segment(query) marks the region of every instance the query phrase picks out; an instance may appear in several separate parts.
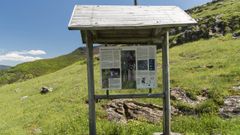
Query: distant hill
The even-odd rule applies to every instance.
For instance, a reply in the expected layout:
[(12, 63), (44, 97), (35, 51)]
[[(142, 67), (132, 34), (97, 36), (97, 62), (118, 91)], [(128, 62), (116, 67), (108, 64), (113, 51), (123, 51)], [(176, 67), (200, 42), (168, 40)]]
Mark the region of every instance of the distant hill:
[[(9, 69), (0, 71), (0, 86), (6, 84), (10, 84), (16, 82), (34, 78), (39, 76), (54, 72), (61, 69), (66, 67), (80, 60), (84, 60), (85, 58), (86, 50), (83, 46), (83, 48), (79, 48), (72, 52), (72, 53), (54, 58), (50, 59), (37, 60), (37, 61), (23, 63)], [(94, 52), (97, 53), (98, 51), (98, 47), (95, 47)]]
[(0, 70), (3, 70), (11, 68), (9, 67), (11, 66), (1, 65), (0, 66)]
[(215, 0), (213, 1), (203, 5), (192, 8), (193, 9), (186, 10), (190, 15), (198, 21), (198, 25), (194, 26), (186, 27), (180, 27), (176, 29), (171, 29), (170, 32), (171, 37), (170, 40), (171, 46), (173, 46), (181, 44), (188, 42), (195, 41), (201, 39), (210, 39), (208, 38), (223, 36), (229, 33), (233, 34), (232, 35), (240, 37), (240, 0)]

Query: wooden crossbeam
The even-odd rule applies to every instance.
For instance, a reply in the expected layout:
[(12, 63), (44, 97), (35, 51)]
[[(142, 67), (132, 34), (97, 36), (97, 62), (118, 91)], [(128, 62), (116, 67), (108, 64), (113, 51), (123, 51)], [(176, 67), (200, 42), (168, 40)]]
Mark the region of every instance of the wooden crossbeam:
[(157, 93), (159, 94), (126, 94), (110, 95), (95, 95), (95, 99), (97, 100), (102, 99), (122, 99), (137, 98), (159, 98), (163, 97), (163, 94), (161, 93)]

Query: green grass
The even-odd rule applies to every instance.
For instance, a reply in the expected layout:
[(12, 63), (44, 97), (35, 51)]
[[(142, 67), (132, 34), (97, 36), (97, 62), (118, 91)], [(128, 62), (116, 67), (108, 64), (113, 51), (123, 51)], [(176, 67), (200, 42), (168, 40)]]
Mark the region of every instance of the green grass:
[[(87, 89), (86, 66), (85, 61), (80, 61), (59, 71), (23, 82), (20, 82), (0, 87), (0, 134), (15, 135), (36, 134), (35, 129), (41, 129), (41, 134), (67, 134), (71, 135), (80, 134), (88, 134), (88, 108), (85, 102), (87, 99)], [(232, 134), (240, 134), (240, 118), (226, 119), (219, 118), (217, 111), (224, 97), (232, 94), (229, 90), (234, 85), (240, 85), (240, 40), (232, 40), (227, 36), (222, 38), (207, 40), (203, 40), (186, 44), (181, 46), (170, 49), (171, 87), (179, 87), (183, 88), (189, 93), (195, 96), (203, 89), (208, 88), (210, 92), (211, 99), (195, 107), (198, 115), (194, 116), (175, 116), (172, 120), (172, 131), (188, 134), (209, 134), (213, 133)], [(144, 135), (162, 131), (162, 125), (160, 121), (158, 124), (151, 124), (144, 121), (131, 121), (126, 124), (115, 123), (108, 121), (106, 112), (100, 106), (108, 101), (102, 101), (96, 105), (97, 115), (97, 132), (101, 135)], [(100, 89), (99, 81), (99, 63), (95, 60), (95, 73), (96, 93), (106, 93)], [(159, 89), (152, 90), (157, 93), (161, 87), (161, 51), (157, 54), (158, 60), (158, 79)], [(39, 94), (39, 89), (43, 86), (53, 87), (53, 92), (45, 95)], [(138, 101), (157, 104), (161, 105), (161, 100), (157, 99), (138, 99)], [(194, 68), (206, 65), (213, 65), (213, 69), (203, 68)], [(137, 91), (127, 90), (122, 93), (146, 92), (148, 91)], [(24, 101), (20, 98), (24, 96), (29, 96)], [(186, 106), (176, 103), (180, 107), (186, 108)], [(116, 93), (121, 91), (111, 91), (111, 93)]]
[(194, 18), (203, 18), (209, 16), (223, 15), (222, 16), (222, 18), (225, 20), (227, 20), (234, 16), (240, 16), (240, 1), (238, 0), (221, 0), (223, 1), (219, 2), (208, 4), (204, 6), (200, 6), (200, 10), (196, 11), (193, 12), (192, 15)]
[(39, 60), (37, 61), (20, 64), (7, 70), (4, 70), (0, 71), (0, 86), (6, 84), (10, 84), (18, 81), (22, 81), (50, 73), (54, 72), (72, 64), (80, 60), (81, 59), (83, 59), (83, 55), (80, 49), (78, 49), (72, 52), (72, 53), (54, 58), (50, 59)]

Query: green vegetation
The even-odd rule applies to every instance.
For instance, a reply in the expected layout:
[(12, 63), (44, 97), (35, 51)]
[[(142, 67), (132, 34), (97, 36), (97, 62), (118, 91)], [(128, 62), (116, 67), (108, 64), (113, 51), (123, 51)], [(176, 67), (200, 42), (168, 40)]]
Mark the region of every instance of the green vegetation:
[(203, 18), (211, 16), (222, 15), (223, 19), (226, 20), (227, 20), (235, 16), (235, 17), (240, 16), (240, 1), (238, 0), (219, 0), (219, 2), (210, 3), (197, 7), (194, 8), (189, 10), (194, 18)]
[[(20, 82), (0, 87), (0, 134), (8, 135), (41, 134), (88, 134), (88, 108), (86, 103), (87, 95), (86, 63), (83, 60), (56, 72), (29, 80), (24, 82)], [(187, 91), (193, 98), (200, 93), (201, 90), (208, 89), (210, 93), (208, 100), (194, 107), (186, 105), (182, 103), (174, 102), (172, 103), (180, 108), (187, 109), (196, 111), (198, 115), (192, 115), (174, 116), (172, 120), (172, 131), (188, 134), (240, 134), (240, 118), (224, 119), (218, 115), (218, 110), (223, 101), (224, 97), (232, 94), (230, 90), (233, 85), (240, 85), (240, 52), (240, 40), (233, 40), (228, 36), (224, 37), (208, 40), (202, 40), (190, 43), (170, 49), (171, 87), (180, 87)], [(101, 135), (144, 135), (163, 130), (161, 122), (157, 124), (151, 124), (144, 121), (131, 121), (126, 124), (120, 123), (116, 123), (108, 121), (106, 111), (100, 106), (109, 101), (101, 101), (96, 105), (97, 115), (97, 132)], [(99, 63), (95, 59), (95, 73), (96, 93), (106, 93), (100, 90), (99, 81), (100, 77), (99, 72)], [(161, 51), (158, 52), (158, 79), (159, 89), (153, 90), (153, 92), (157, 92), (161, 87)], [(39, 94), (39, 89), (43, 86), (53, 87), (53, 92), (43, 95)], [(138, 101), (152, 103), (161, 105), (160, 99), (138, 99)], [(111, 91), (111, 93), (116, 93), (121, 91)], [(25, 96), (29, 96), (26, 99), (20, 99)], [(210, 65), (213, 68), (205, 68)], [(134, 91), (123, 91), (125, 93)]]
[[(171, 87), (179, 87), (185, 90), (187, 94), (191, 99), (195, 99), (200, 95), (202, 90), (208, 90), (208, 99), (194, 106), (183, 102), (176, 101), (172, 101), (172, 105), (186, 113), (183, 115), (173, 116), (172, 121), (172, 131), (189, 135), (198, 134), (231, 134), (235, 135), (240, 134), (240, 117), (225, 119), (219, 116), (219, 109), (223, 103), (224, 97), (231, 95), (240, 95), (240, 92), (231, 90), (232, 86), (240, 86), (240, 39), (233, 40), (231, 35), (227, 35), (212, 39), (209, 35), (209, 30), (218, 25), (215, 24), (218, 14), (223, 22), (224, 32), (228, 33), (228, 28), (232, 28), (230, 32), (239, 32), (240, 26), (239, 22), (240, 14), (240, 0), (220, 0), (219, 2), (211, 3), (189, 10), (193, 17), (198, 19), (201, 18), (199, 22), (200, 30), (195, 30), (198, 31), (196, 41), (200, 38), (211, 38), (208, 40), (201, 40), (175, 47), (170, 49), (170, 57)], [(79, 49), (70, 54), (51, 59), (25, 63), (4, 71), (0, 71), (0, 134), (7, 135), (57, 134), (67, 134), (71, 135), (80, 134), (88, 134), (88, 105), (86, 104), (87, 94), (86, 63), (82, 55), (83, 51)], [(116, 123), (108, 121), (106, 111), (101, 107), (109, 101), (102, 100), (96, 104), (97, 116), (97, 131), (99, 135), (145, 135), (157, 132), (162, 131), (162, 122), (155, 124), (148, 123), (144, 120), (133, 120), (126, 123)], [(100, 93), (105, 94), (105, 91), (100, 90), (99, 80), (100, 80), (99, 62), (95, 58), (95, 82), (96, 93)], [(161, 50), (158, 50), (158, 81), (159, 89), (153, 90), (153, 92), (158, 92), (162, 88), (161, 59)], [(137, 101), (162, 105), (161, 99), (137, 99)], [(42, 86), (52, 87), (54, 91), (42, 96), (39, 91)], [(143, 93), (148, 91), (141, 91), (128, 90), (124, 91), (112, 91), (109, 93)], [(176, 35), (171, 37), (177, 41), (177, 37), (182, 36), (182, 30), (177, 30)], [(182, 43), (196, 40), (195, 38), (185, 39), (180, 39), (178, 43)], [(193, 35), (192, 32), (184, 35)], [(198, 27), (193, 27), (193, 30)]]
[(72, 64), (80, 60), (81, 59), (83, 59), (83, 55), (81, 49), (78, 49), (73, 52), (69, 54), (54, 58), (50, 59), (39, 60), (37, 61), (20, 64), (7, 70), (0, 71), (0, 86), (6, 84), (8, 84), (13, 83), (18, 81), (22, 81), (46, 74), (54, 72)]
[(170, 34), (170, 41), (171, 47), (198, 40), (201, 39), (209, 39), (215, 37), (219, 37), (224, 36), (228, 34), (232, 34), (235, 38), (239, 35), (240, 25), (240, 1), (238, 0), (216, 0), (218, 1), (208, 3), (188, 10), (186, 11), (194, 18), (195, 18), (198, 23), (197, 25), (177, 28), (171, 29)]

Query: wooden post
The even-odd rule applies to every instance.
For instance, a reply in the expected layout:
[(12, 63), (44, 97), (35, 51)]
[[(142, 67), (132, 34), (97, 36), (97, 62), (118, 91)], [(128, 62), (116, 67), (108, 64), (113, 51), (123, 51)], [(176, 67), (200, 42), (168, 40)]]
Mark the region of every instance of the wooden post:
[(87, 57), (87, 67), (88, 85), (88, 95), (89, 113), (89, 135), (96, 135), (96, 123), (95, 106), (95, 101), (94, 94), (95, 96), (94, 83), (94, 75), (93, 58), (93, 37), (91, 32), (89, 31), (87, 31), (86, 34), (86, 39)]
[(171, 113), (170, 96), (170, 85), (169, 68), (169, 32), (167, 31), (165, 36), (163, 45), (162, 46), (162, 65), (163, 83), (163, 94), (164, 92), (163, 101), (163, 134), (166, 135), (170, 135), (171, 131), (171, 124), (170, 126), (171, 118)]
[(134, 0), (134, 5), (137, 6), (138, 4), (137, 0)]

